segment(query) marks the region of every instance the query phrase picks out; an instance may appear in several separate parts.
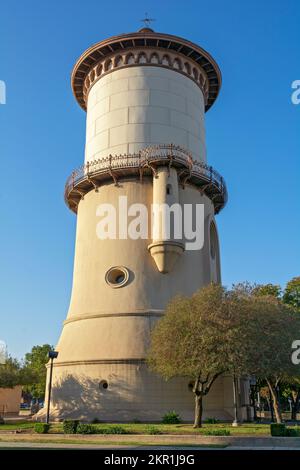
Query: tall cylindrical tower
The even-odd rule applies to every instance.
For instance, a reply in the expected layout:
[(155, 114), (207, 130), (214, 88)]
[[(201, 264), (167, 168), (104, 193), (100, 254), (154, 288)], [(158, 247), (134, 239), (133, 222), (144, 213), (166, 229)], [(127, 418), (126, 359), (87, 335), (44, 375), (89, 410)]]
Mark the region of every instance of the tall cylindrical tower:
[[(166, 382), (148, 370), (145, 361), (151, 328), (162, 315), (167, 302), (178, 293), (189, 295), (207, 283), (220, 281), (219, 247), (215, 216), (226, 203), (227, 195), (224, 180), (206, 161), (204, 116), (217, 97), (221, 82), (220, 70), (212, 57), (200, 47), (179, 37), (155, 32), (147, 27), (138, 32), (112, 37), (91, 47), (77, 61), (72, 74), (72, 87), (78, 103), (87, 112), (85, 162), (83, 166), (72, 173), (66, 184), (65, 199), (70, 209), (77, 214), (77, 228), (72, 295), (69, 310), (57, 348), (59, 355), (54, 367), (51, 411), (53, 419), (67, 417), (123, 421), (132, 420), (159, 420), (169, 409), (175, 409), (187, 420), (192, 419), (194, 404), (188, 381), (179, 379)], [(152, 213), (151, 207), (163, 203), (166, 207), (202, 204), (204, 208), (204, 246), (197, 250), (186, 250), (186, 238), (174, 236), (175, 226), (166, 237), (162, 213)], [(205, 410), (211, 415), (227, 419), (233, 410), (231, 381), (222, 376), (216, 383), (207, 399)], [(134, 204), (143, 205), (152, 216), (157, 230), (140, 237), (128, 237), (123, 222), (134, 215)], [(118, 208), (115, 228), (106, 237), (98, 236), (103, 223), (103, 210), (108, 207)]]

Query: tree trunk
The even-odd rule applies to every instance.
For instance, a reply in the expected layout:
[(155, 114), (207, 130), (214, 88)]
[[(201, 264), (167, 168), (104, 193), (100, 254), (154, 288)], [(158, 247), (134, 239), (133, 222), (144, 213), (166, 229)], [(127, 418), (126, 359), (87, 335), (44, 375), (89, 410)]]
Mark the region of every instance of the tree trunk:
[(268, 403), (268, 405), (270, 413), (271, 422), (273, 423), (274, 421), (274, 411), (272, 398), (271, 395), (269, 399), (267, 399)]
[(292, 392), (292, 397), (291, 408), (292, 406), (291, 415), (291, 420), (297, 421), (297, 414), (299, 405), (300, 395), (300, 391), (297, 392)]
[(276, 422), (278, 423), (282, 423), (282, 417), (280, 407), (279, 398), (276, 392), (275, 388), (268, 379), (266, 380), (269, 388), (272, 399), (274, 412), (275, 414)]
[(297, 417), (297, 408), (298, 408), (297, 404), (293, 401), (291, 404), (292, 408), (291, 413), (291, 419), (292, 421), (296, 421)]
[(253, 390), (251, 394), (251, 404), (253, 408), (253, 421), (257, 421), (257, 412), (256, 403), (255, 394), (255, 390)]
[(282, 423), (282, 417), (280, 407), (279, 401), (277, 397), (274, 400), (273, 398), (273, 403), (275, 415), (276, 421), (278, 423)]
[(202, 423), (203, 405), (203, 398), (202, 394), (195, 394), (195, 413), (194, 428), (198, 428), (202, 427)]

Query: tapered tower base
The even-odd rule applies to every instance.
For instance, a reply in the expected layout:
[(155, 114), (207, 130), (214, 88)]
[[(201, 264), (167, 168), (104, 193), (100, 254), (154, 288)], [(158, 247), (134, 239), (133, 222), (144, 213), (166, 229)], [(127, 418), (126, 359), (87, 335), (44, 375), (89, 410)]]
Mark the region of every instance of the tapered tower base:
[[(192, 422), (194, 418), (194, 395), (187, 379), (173, 379), (167, 382), (149, 371), (147, 367), (142, 361), (131, 361), (119, 361), (119, 363), (80, 364), (67, 367), (60, 366), (56, 372), (56, 381), (52, 390), (51, 421), (59, 421), (65, 419), (77, 419), (88, 422), (95, 419), (105, 422), (131, 422), (135, 421), (148, 422), (160, 422), (165, 413), (175, 410), (185, 422)], [(233, 390), (231, 377), (220, 377), (213, 386), (209, 394), (204, 400), (204, 418), (214, 418), (226, 421), (232, 421), (234, 416), (233, 401)], [(239, 407), (239, 420), (246, 419), (246, 409)], [(45, 413), (42, 409), (36, 418), (42, 420)], [(242, 384), (240, 393), (245, 393), (244, 385)], [(99, 381), (99, 376), (108, 378)]]

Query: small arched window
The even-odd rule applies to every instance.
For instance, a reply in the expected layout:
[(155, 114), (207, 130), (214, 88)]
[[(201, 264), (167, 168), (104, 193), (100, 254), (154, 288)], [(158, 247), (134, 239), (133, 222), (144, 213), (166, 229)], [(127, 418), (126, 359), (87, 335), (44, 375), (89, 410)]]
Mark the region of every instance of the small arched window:
[(184, 71), (189, 74), (191, 73), (191, 68), (190, 64), (186, 63), (184, 65)]
[(193, 68), (193, 75), (196, 80), (198, 80), (198, 72), (196, 68)]
[(123, 60), (122, 56), (117, 56), (115, 59), (115, 67), (118, 67), (122, 65), (123, 61)]
[(214, 222), (211, 222), (210, 227), (210, 252), (212, 259), (215, 259), (218, 252), (218, 240), (216, 228)]
[(172, 186), (171, 184), (167, 184), (166, 189), (166, 194), (168, 195), (172, 195)]
[(139, 63), (146, 63), (147, 61), (147, 59), (145, 53), (141, 53), (140, 55), (139, 53), (138, 62)]
[(134, 56), (133, 54), (129, 54), (128, 56), (127, 54), (126, 60), (126, 64), (133, 64), (135, 63)]
[(96, 71), (97, 76), (100, 76), (102, 72), (102, 64), (99, 64), (98, 66), (97, 64)]
[(154, 52), (151, 56), (150, 61), (152, 63), (158, 64), (159, 63), (159, 59), (157, 54), (155, 53)]
[(180, 71), (181, 67), (181, 61), (179, 59), (175, 59), (173, 63), (173, 67), (176, 69), (179, 69)]

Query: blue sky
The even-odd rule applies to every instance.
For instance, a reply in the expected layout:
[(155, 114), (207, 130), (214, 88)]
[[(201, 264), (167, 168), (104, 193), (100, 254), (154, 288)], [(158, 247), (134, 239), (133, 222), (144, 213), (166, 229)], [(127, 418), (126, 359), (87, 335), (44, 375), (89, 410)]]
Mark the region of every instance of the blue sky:
[(223, 85), (219, 98), (206, 117), (208, 160), (226, 179), (229, 192), (229, 203), (217, 218), (221, 243), (223, 284), (227, 285), (244, 280), (262, 283), (272, 282), (284, 285), (292, 276), (300, 275), (299, 262), (299, 175), (300, 171), (299, 156), (300, 107), (291, 103), (291, 82), (300, 78), (300, 4), (297, 0), (199, 1), (123, 1), (105, 2), (91, 0), (11, 1), (1, 5), (0, 58), (0, 79), (7, 83), (7, 105), (0, 105), (1, 165), (0, 208), (0, 339), (5, 340), (12, 355), (20, 357), (35, 344), (56, 343), (68, 308), (72, 278), (76, 217), (64, 206), (63, 191), (66, 178), (72, 170), (83, 162), (85, 130), (85, 115), (73, 98), (70, 86), (70, 73), (77, 58), (90, 45), (112, 35), (138, 30), (146, 10), (155, 20), (154, 30), (181, 36), (199, 44), (210, 52), (222, 69)]

